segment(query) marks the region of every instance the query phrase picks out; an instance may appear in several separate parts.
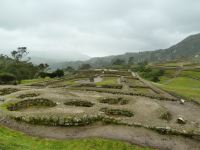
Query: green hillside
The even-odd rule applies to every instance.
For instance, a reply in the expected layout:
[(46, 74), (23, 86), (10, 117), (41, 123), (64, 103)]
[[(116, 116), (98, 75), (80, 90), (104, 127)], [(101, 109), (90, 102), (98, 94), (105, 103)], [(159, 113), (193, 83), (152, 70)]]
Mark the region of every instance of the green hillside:
[(171, 48), (157, 50), (153, 51), (148, 51), (136, 53), (126, 53), (122, 55), (110, 56), (105, 57), (91, 58), (90, 60), (86, 61), (79, 61), (65, 62), (53, 65), (52, 67), (54, 68), (59, 67), (64, 68), (68, 66), (71, 66), (77, 68), (82, 63), (88, 63), (92, 65), (94, 67), (103, 67), (107, 66), (111, 64), (113, 60), (120, 59), (124, 60), (128, 62), (130, 57), (132, 57), (133, 61), (133, 63), (137, 63), (146, 61), (151, 62), (162, 62), (175, 60), (180, 59), (187, 59), (195, 61), (199, 61), (200, 55), (200, 34), (195, 34), (197, 35), (192, 35), (188, 37), (179, 43), (170, 47)]
[(188, 62), (184, 64), (181, 68), (179, 65), (181, 63), (173, 63), (173, 67), (170, 68), (169, 65), (170, 64), (172, 65), (172, 61), (171, 63), (167, 62), (169, 63), (157, 64), (151, 67), (161, 68), (164, 69), (164, 73), (160, 78), (159, 76), (160, 81), (157, 83), (155, 84), (159, 87), (172, 93), (182, 97), (183, 98), (190, 100), (193, 100), (199, 103), (200, 103), (200, 64), (189, 64)]

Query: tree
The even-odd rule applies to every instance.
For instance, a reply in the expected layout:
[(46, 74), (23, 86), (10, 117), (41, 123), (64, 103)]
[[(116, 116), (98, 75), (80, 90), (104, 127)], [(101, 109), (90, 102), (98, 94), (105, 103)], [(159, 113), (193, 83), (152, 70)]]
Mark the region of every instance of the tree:
[(54, 78), (59, 77), (60, 78), (64, 76), (64, 71), (61, 69), (57, 69), (57, 70), (51, 73), (44, 72), (40, 72), (39, 76), (40, 74), (40, 77), (44, 78), (47, 77)]
[(64, 71), (62, 69), (58, 69), (53, 73), (57, 76), (55, 77), (59, 77), (59, 78), (64, 76)]
[[(24, 57), (28, 55), (29, 52), (28, 52), (26, 47), (18, 47), (18, 49), (11, 52), (11, 54), (14, 60), (18, 61), (17, 62), (21, 61)], [(27, 59), (30, 60), (30, 59), (31, 58)]]
[[(25, 47), (20, 47), (15, 51), (13, 51), (11, 52), (12, 58), (7, 57), (9, 56), (0, 55), (0, 73), (4, 73), (1, 75), (1, 79), (2, 81), (7, 80), (15, 80), (15, 77), (18, 82), (20, 82), (21, 80), (28, 79), (32, 79), (39, 76), (39, 73), (47, 68), (48, 68), (48, 64), (41, 64), (37, 66), (30, 62), (26, 61), (24, 61), (24, 59), (28, 54), (27, 48)], [(12, 76), (13, 75), (15, 76)]]
[(134, 64), (135, 62), (135, 58), (133, 57), (129, 57), (128, 64)]
[(0, 73), (0, 84), (11, 84), (9, 83), (15, 84), (16, 82), (16, 78), (13, 74), (7, 73)]
[(121, 65), (125, 64), (125, 61), (121, 59), (115, 59), (117, 60), (113, 60), (112, 65)]
[(38, 67), (42, 73), (44, 71), (50, 66), (48, 64), (44, 64), (42, 63), (38, 65)]
[(91, 65), (89, 64), (82, 64), (79, 68), (79, 70), (86, 70), (91, 69)]
[(75, 69), (73, 67), (69, 66), (64, 70), (68, 72), (73, 72)]

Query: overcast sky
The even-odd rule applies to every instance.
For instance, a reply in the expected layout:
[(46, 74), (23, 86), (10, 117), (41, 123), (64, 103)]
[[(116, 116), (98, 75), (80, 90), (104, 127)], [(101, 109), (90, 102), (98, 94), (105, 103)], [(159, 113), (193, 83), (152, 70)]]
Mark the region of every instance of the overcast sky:
[(0, 0), (0, 48), (5, 50), (17, 48), (19, 46), (27, 46), (30, 52), (41, 54), (48, 52), (53, 56), (54, 55), (61, 52), (62, 56), (78, 55), (79, 52), (92, 57), (95, 56), (101, 56), (119, 54), (127, 52), (134, 52), (164, 48), (166, 48), (178, 42), (189, 35), (200, 32), (200, 0)]

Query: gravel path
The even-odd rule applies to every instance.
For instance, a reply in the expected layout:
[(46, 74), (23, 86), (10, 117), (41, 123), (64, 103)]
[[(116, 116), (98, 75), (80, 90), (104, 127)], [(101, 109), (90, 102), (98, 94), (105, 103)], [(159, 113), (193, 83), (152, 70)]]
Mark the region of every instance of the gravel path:
[(139, 145), (144, 146), (146, 146), (158, 149), (167, 150), (199, 150), (200, 145), (199, 141), (192, 140), (188, 138), (185, 138), (180, 136), (176, 136), (162, 135), (147, 129), (142, 128), (130, 127), (126, 126), (106, 125), (96, 125), (84, 127), (73, 127), (69, 128), (63, 127), (53, 127), (39, 126), (35, 126), (23, 123), (16, 123), (15, 121), (11, 120), (5, 120), (0, 122), (2, 124), (13, 129), (22, 131), (28, 135), (40, 137), (44, 138), (57, 139), (75, 139), (80, 138), (99, 137), (103, 138), (120, 140), (129, 142), (130, 143)]

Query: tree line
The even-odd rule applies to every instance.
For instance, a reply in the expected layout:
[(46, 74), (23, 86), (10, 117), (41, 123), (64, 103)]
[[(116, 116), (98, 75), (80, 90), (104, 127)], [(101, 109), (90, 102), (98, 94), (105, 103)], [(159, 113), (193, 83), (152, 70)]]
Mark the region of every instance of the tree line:
[[(27, 57), (29, 53), (26, 47), (18, 47), (18, 49), (11, 52), (11, 56), (10, 57), (6, 55), (1, 54), (0, 57), (0, 84), (16, 84), (21, 82), (21, 80), (27, 79), (31, 79), (36, 78), (42, 76), (42, 78), (49, 67), (49, 65), (43, 63), (38, 65), (34, 65), (30, 60), (32, 58), (28, 57)], [(46, 73), (46, 76), (54, 78), (55, 77), (60, 77), (64, 75), (64, 71), (62, 70), (57, 70), (51, 73)]]

